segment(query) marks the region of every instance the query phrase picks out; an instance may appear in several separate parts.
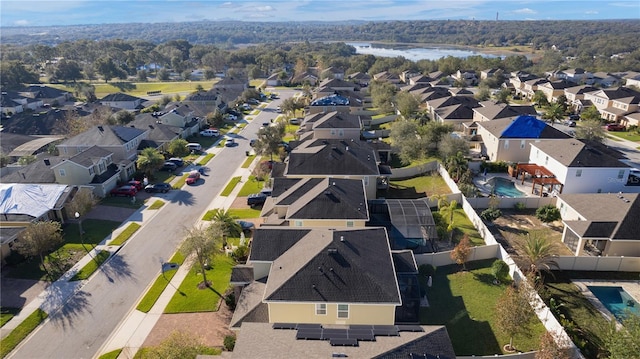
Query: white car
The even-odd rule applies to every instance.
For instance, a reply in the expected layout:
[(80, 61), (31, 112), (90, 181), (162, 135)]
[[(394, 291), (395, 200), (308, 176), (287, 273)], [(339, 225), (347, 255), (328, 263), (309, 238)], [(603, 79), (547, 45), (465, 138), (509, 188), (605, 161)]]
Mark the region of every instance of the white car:
[(200, 131), (200, 135), (206, 137), (215, 137), (219, 136), (219, 131), (216, 129), (205, 129), (207, 130)]

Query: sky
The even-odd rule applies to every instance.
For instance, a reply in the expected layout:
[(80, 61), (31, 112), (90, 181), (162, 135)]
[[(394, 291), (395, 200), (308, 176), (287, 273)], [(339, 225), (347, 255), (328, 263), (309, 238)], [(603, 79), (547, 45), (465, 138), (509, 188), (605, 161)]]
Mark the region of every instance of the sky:
[(640, 19), (640, 0), (584, 0), (580, 1), (552, 0), (322, 0), (109, 0), (0, 0), (0, 26), (47, 26), (122, 23), (155, 23), (211, 20), (262, 21), (274, 22), (359, 20), (372, 21), (397, 20), (456, 20), (460, 19), (495, 20), (497, 13), (500, 20), (589, 20), (612, 19)]

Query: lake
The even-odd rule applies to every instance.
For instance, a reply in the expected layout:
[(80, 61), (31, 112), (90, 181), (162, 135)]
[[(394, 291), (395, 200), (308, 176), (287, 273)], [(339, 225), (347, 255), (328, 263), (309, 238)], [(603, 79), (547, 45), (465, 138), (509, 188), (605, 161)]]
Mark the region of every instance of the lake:
[(437, 60), (443, 57), (452, 56), (462, 58), (478, 55), (491, 58), (500, 57), (504, 57), (505, 55), (488, 54), (468, 49), (451, 48), (434, 46), (430, 47), (411, 47), (382, 45), (363, 42), (348, 42), (347, 44), (356, 47), (356, 54), (370, 54), (375, 56), (388, 57), (396, 57), (401, 56), (409, 60), (416, 61), (425, 59), (428, 60)]

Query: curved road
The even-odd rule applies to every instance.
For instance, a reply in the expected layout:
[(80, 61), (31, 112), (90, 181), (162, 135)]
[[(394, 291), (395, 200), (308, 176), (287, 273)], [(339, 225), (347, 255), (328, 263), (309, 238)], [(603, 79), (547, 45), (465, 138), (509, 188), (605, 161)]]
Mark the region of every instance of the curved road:
[(15, 350), (10, 357), (15, 358), (92, 358), (142, 296), (147, 288), (160, 272), (161, 264), (172, 256), (182, 240), (185, 226), (192, 226), (201, 217), (211, 201), (221, 190), (245, 159), (245, 151), (250, 150), (249, 139), (254, 137), (262, 122), (268, 122), (277, 116), (275, 108), (280, 105), (283, 98), (292, 97), (295, 91), (279, 91), (281, 98), (271, 102), (239, 133), (234, 135), (237, 143), (236, 147), (224, 148), (206, 165), (211, 169), (198, 186), (186, 186), (181, 190), (176, 191), (168, 197), (169, 202), (124, 245), (59, 311), (50, 314), (49, 319), (42, 325)]

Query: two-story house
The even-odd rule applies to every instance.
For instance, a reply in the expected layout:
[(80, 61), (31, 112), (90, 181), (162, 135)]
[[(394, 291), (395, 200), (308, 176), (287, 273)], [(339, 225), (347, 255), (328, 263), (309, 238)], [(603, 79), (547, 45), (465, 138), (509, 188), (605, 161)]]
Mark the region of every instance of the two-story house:
[(524, 82), (522, 90), (521, 90), (525, 98), (532, 99), (534, 96), (536, 91), (538, 91), (538, 87), (550, 81), (546, 80), (548, 79), (537, 78), (535, 79), (529, 80)]
[[(624, 110), (624, 108), (637, 108), (638, 102), (639, 92), (627, 87), (617, 87), (619, 88), (604, 89), (584, 94), (584, 99), (590, 101), (598, 110), (603, 118), (608, 121), (617, 121), (625, 114), (634, 111), (632, 110)], [(618, 100), (615, 108), (614, 106), (614, 100)]]
[(492, 101), (479, 102), (480, 106), (473, 108), (474, 115), (472, 120), (476, 122), (487, 121), (491, 121), (501, 119), (514, 119), (522, 115), (536, 116), (537, 112), (534, 106), (530, 105), (517, 106), (501, 103), (496, 103)]
[(116, 93), (107, 95), (98, 101), (103, 105), (108, 106), (114, 108), (122, 109), (131, 111), (138, 110), (143, 108), (142, 104), (145, 100), (141, 98), (127, 94), (123, 93)]
[(203, 127), (205, 122), (204, 118), (196, 116), (192, 107), (188, 104), (176, 103), (175, 102), (167, 105), (161, 113), (157, 113), (156, 116), (159, 122), (166, 125), (182, 128), (181, 138), (186, 138), (198, 133), (201, 127)]
[(63, 161), (51, 166), (55, 179), (56, 183), (74, 185), (86, 185), (94, 187), (94, 194), (101, 197), (106, 196), (110, 190), (116, 187), (119, 181), (125, 180), (131, 178), (135, 169), (132, 161), (122, 160), (115, 164), (113, 153), (103, 148), (97, 146), (93, 146)]
[(475, 70), (457, 70), (456, 73), (451, 75), (451, 76), (454, 80), (454, 81), (463, 83), (466, 86), (473, 86), (477, 85), (478, 81), (478, 77)]
[(557, 102), (558, 98), (562, 95), (564, 95), (564, 90), (571, 87), (575, 87), (575, 83), (569, 81), (564, 79), (561, 80), (549, 81), (541, 84), (537, 86), (537, 90), (545, 94), (546, 98), (550, 103)]
[[(363, 125), (363, 121), (371, 121), (370, 116), (365, 116), (353, 115), (342, 112), (333, 111), (331, 112), (307, 115), (301, 124), (297, 133), (300, 134), (301, 139), (344, 139), (359, 138)], [(306, 137), (308, 133), (311, 133), (311, 137)]]

